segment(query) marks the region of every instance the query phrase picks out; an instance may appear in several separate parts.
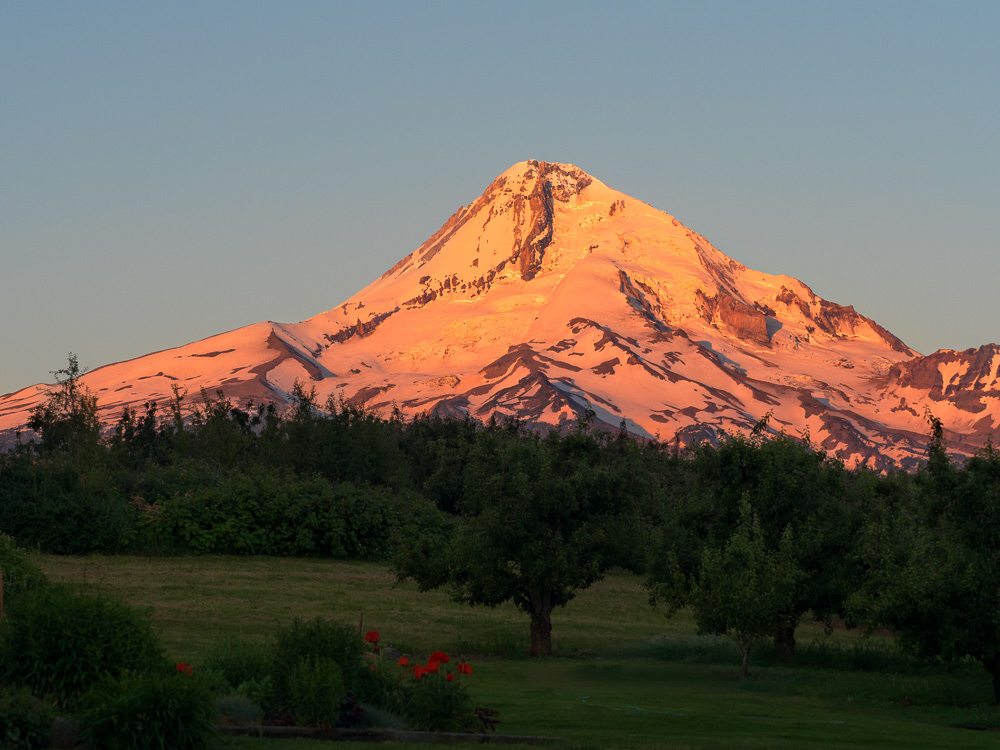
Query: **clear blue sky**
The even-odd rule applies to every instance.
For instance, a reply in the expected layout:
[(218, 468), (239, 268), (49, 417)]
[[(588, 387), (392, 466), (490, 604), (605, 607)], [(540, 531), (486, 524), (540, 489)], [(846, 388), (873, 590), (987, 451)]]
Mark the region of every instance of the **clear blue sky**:
[(573, 163), (615, 188), (668, 212), (752, 269), (797, 276), (824, 298), (855, 306), (923, 353), (1000, 341), (995, 302), (1000, 270), (996, 222), (1000, 197), (1000, 2), (839, 1), (751, 2), (248, 2), (5, 2), (0, 8), (0, 394), (48, 379), (72, 351), (90, 368), (182, 344), (260, 320), (295, 322), (336, 306), (417, 246), (509, 165), (528, 158)]

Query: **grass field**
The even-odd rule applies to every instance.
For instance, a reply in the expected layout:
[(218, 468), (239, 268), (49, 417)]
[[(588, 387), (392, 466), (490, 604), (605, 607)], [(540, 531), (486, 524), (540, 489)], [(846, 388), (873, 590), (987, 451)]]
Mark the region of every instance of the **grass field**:
[[(420, 656), (438, 648), (468, 658), (476, 668), (471, 687), (477, 703), (500, 711), (503, 733), (565, 737), (572, 748), (1000, 748), (1000, 732), (963, 729), (966, 724), (1000, 727), (1000, 711), (986, 705), (992, 693), (987, 675), (978, 665), (923, 663), (898, 656), (889, 639), (807, 625), (799, 629), (799, 656), (793, 665), (773, 664), (764, 645), (751, 659), (751, 679), (739, 680), (737, 651), (723, 639), (697, 637), (691, 617), (685, 611), (670, 619), (649, 606), (638, 578), (616, 571), (553, 615), (555, 658), (541, 661), (522, 658), (528, 642), (528, 620), (512, 607), (470, 608), (454, 604), (441, 592), (420, 593), (412, 583), (397, 584), (386, 565), (297, 559), (212, 557), (38, 557), (49, 578), (120, 597), (147, 612), (172, 658), (196, 664), (212, 649), (231, 641), (265, 639), (278, 622), (321, 616), (381, 631), (383, 643)], [(310, 750), (327, 744), (302, 740), (222, 739), (214, 746), (252, 750)]]

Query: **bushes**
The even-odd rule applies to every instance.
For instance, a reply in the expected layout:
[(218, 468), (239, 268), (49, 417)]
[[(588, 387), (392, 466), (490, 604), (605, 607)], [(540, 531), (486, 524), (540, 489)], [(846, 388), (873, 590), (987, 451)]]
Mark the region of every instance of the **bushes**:
[(32, 695), (26, 690), (0, 689), (0, 748), (7, 750), (27, 750), (48, 747), (51, 733), (52, 711), (40, 700)]
[(397, 663), (376, 660), (361, 686), (359, 697), (381, 710), (404, 716), (409, 726), (416, 730), (456, 732), (470, 731), (479, 728), (480, 723), (474, 710), (471, 697), (465, 685), (465, 679), (472, 674), (472, 668), (465, 662), (450, 664), (451, 660), (447, 654), (436, 650), (423, 666), (408, 658), (400, 658)]
[(287, 704), (294, 711), (296, 724), (301, 725), (328, 728), (336, 726), (340, 719), (340, 705), (347, 693), (341, 667), (333, 658), (303, 658), (290, 669), (287, 682)]
[(262, 715), (294, 719), (298, 725), (325, 727), (362, 725), (366, 720), (366, 702), (406, 719), (409, 727), (457, 732), (475, 725), (470, 698), (460, 679), (472, 670), (465, 664), (447, 666), (448, 656), (436, 651), (423, 668), (414, 664), (401, 673), (394, 662), (381, 662), (375, 631), (365, 637), (374, 653), (365, 655), (365, 642), (353, 627), (319, 619), (294, 622), (277, 630), (269, 644), (228, 644), (197, 669), (185, 663), (168, 666), (147, 622), (122, 604), (99, 597), (79, 596), (66, 588), (54, 586), (29, 590), (0, 628), (0, 681), (21, 693), (0, 693), (0, 740), (0, 747), (31, 747), (31, 742), (44, 742), (43, 726), (55, 711), (77, 713), (83, 738), (94, 748), (204, 748), (217, 712), (231, 722), (259, 721)]
[(47, 585), (47, 579), (38, 566), (28, 559), (24, 551), (16, 546), (14, 539), (4, 533), (0, 533), (0, 570), (2, 574), (4, 599), (8, 603), (14, 603), (27, 592)]
[(355, 629), (317, 618), (307, 622), (296, 620), (289, 625), (278, 629), (269, 644), (228, 644), (209, 656), (205, 663), (208, 671), (224, 676), (230, 686), (235, 686), (237, 694), (257, 704), (264, 713), (284, 712), (294, 716), (297, 724), (330, 727), (339, 724), (341, 703), (358, 679), (362, 665), (362, 642)]
[(8, 684), (25, 687), (35, 695), (52, 701), (59, 706), (74, 707), (93, 684), (107, 677), (119, 678), (126, 670), (140, 671), (160, 667), (164, 664), (162, 653), (148, 622), (123, 604), (100, 597), (80, 596), (62, 587), (48, 587), (28, 592), (0, 626), (0, 672)]
[[(382, 660), (375, 630), (362, 639), (354, 628), (318, 618), (310, 621), (297, 620), (277, 630), (269, 646), (227, 644), (206, 660), (206, 670), (216, 675), (225, 674), (232, 685), (239, 681), (237, 692), (262, 707), (263, 713), (294, 719), (297, 725), (325, 727), (356, 726), (375, 720), (387, 721), (393, 726), (436, 731), (468, 731), (480, 727), (465, 681), (473, 669), (464, 662), (453, 663), (445, 653), (435, 651), (423, 666), (408, 659)], [(222, 701), (228, 706), (236, 700), (232, 695)], [(364, 654), (365, 639), (374, 653)]]
[(449, 680), (453, 676), (442, 669), (434, 673), (413, 681), (410, 685), (406, 714), (416, 730), (455, 732), (469, 731), (477, 722), (471, 697), (461, 680)]
[(0, 463), (0, 529), (16, 538), (23, 544), (56, 554), (83, 554), (91, 552), (117, 552), (129, 547), (137, 528), (137, 514), (98, 470), (85, 477), (66, 460), (54, 458), (40, 464), (28, 456), (10, 456)]
[(272, 664), (272, 648), (268, 643), (234, 641), (222, 644), (207, 657), (204, 668), (222, 674), (230, 687), (237, 688), (244, 683), (270, 673)]
[(346, 482), (334, 486), (321, 477), (301, 478), (288, 471), (258, 469), (247, 473), (231, 475), (215, 486), (207, 487), (164, 501), (156, 511), (152, 525), (158, 533), (172, 537), (194, 551), (220, 554), (309, 555), (359, 559), (383, 559), (387, 556), (392, 533), (405, 513), (406, 500), (398, 498), (387, 488), (358, 487)]
[(307, 622), (295, 620), (290, 627), (279, 629), (275, 635), (273, 655), (273, 676), (279, 703), (285, 707), (294, 709), (291, 671), (302, 662), (319, 660), (333, 662), (339, 669), (348, 690), (353, 686), (362, 663), (362, 642), (357, 633), (350, 627), (317, 618)]
[[(0, 692), (0, 747), (24, 748), (44, 746), (54, 710), (83, 710), (80, 716), (82, 737), (94, 748), (204, 748), (212, 726), (214, 705), (208, 685), (187, 671), (169, 670), (149, 623), (125, 605), (100, 597), (80, 596), (63, 587), (39, 587), (25, 593), (0, 627), (0, 673), (4, 682), (21, 692)], [(48, 708), (39, 698), (49, 701)]]
[(125, 749), (196, 750), (204, 748), (212, 732), (215, 707), (210, 690), (196, 677), (175, 671), (125, 675), (118, 679), (107, 678), (97, 684), (84, 698), (81, 719), (81, 735), (90, 747), (111, 750)]

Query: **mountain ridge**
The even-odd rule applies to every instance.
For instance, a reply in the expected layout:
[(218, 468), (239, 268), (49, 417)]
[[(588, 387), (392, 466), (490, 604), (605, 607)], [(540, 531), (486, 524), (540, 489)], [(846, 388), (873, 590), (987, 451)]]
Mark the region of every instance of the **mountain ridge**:
[[(334, 395), (373, 409), (470, 415), (484, 420), (496, 412), (558, 427), (573, 422), (588, 408), (612, 428), (623, 422), (637, 436), (687, 442), (716, 436), (718, 430), (745, 430), (770, 413), (773, 427), (804, 435), (851, 464), (912, 467), (924, 457), (928, 410), (945, 423), (951, 450), (968, 456), (1000, 426), (1000, 347), (992, 344), (958, 353), (946, 349), (924, 357), (874, 321), (847, 307), (819, 297), (799, 279), (754, 271), (726, 255), (670, 215), (611, 188), (574, 165), (532, 161), (517, 163), (493, 180), (480, 197), (459, 209), (424, 243), (342, 304), (294, 325), (264, 321), (186, 345), (92, 370), (84, 380), (98, 395), (105, 418), (148, 400), (170, 401), (174, 383), (190, 395), (221, 389), (231, 399), (286, 402), (296, 380), (315, 386), (321, 399)], [(23, 390), (0, 397), (0, 431), (19, 427), (43, 392)]]

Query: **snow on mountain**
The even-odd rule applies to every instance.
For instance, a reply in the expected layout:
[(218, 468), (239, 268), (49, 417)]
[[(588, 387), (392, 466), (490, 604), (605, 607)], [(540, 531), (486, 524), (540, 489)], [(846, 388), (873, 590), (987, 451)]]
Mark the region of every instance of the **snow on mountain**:
[[(912, 466), (924, 457), (928, 410), (944, 421), (951, 451), (968, 455), (1000, 425), (1000, 346), (990, 345), (964, 352), (941, 351), (923, 358), (873, 321), (848, 308), (820, 298), (798, 279), (753, 271), (731, 259), (669, 215), (609, 187), (571, 165), (527, 161), (507, 169), (471, 204), (461, 208), (423, 245), (340, 306), (297, 324), (259, 323), (184, 346), (97, 369), (84, 376), (110, 422), (125, 405), (171, 401), (175, 385), (192, 400), (220, 389), (233, 400), (285, 402), (296, 380), (316, 389), (321, 401), (332, 396), (385, 412), (467, 414), (486, 420), (493, 413), (564, 426), (590, 407), (601, 421), (616, 428), (623, 419), (634, 434), (686, 442), (715, 436), (718, 430), (745, 430), (771, 412), (771, 427), (809, 438), (852, 464)], [(0, 431), (21, 426), (46, 389), (34, 387), (0, 397)]]

